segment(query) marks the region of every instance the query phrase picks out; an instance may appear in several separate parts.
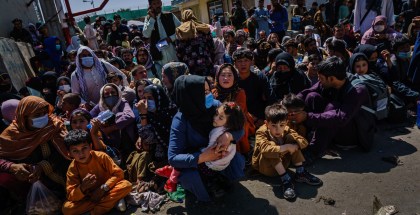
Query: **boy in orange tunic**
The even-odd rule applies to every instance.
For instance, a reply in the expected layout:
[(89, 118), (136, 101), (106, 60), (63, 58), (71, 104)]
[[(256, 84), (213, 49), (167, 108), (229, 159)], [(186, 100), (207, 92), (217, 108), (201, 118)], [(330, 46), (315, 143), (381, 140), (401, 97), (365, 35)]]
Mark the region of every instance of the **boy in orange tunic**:
[(68, 148), (70, 156), (74, 159), (70, 165), (67, 174), (67, 182), (66, 186), (67, 194), (67, 201), (64, 203), (62, 211), (64, 215), (71, 214), (82, 214), (88, 212), (91, 214), (103, 214), (109, 211), (115, 206), (121, 211), (125, 211), (126, 207), (124, 197), (130, 192), (132, 187), (131, 183), (124, 179), (123, 170), (116, 165), (113, 161), (106, 153), (92, 150), (91, 147), (92, 141), (88, 132), (82, 130), (76, 129), (70, 131), (65, 138), (65, 143)]

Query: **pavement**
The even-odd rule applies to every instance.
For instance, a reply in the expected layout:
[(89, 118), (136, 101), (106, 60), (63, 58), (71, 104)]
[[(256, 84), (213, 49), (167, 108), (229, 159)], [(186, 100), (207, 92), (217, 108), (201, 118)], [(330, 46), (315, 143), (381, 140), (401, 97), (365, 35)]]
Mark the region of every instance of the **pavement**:
[[(166, 202), (156, 214), (197, 214), (201, 215), (212, 214), (218, 215), (233, 214), (293, 214), (302, 215), (323, 214), (358, 215), (373, 214), (373, 201), (375, 195), (385, 205), (394, 205), (397, 209), (399, 214), (409, 215), (420, 214), (420, 154), (418, 150), (420, 146), (420, 131), (414, 124), (414, 120), (410, 119), (408, 123), (398, 124), (381, 123), (378, 128), (373, 149), (368, 153), (355, 149), (340, 151), (340, 157), (325, 156), (308, 167), (308, 171), (322, 179), (324, 183), (322, 187), (314, 187), (309, 185), (296, 183), (296, 188), (298, 196), (296, 200), (289, 202), (282, 197), (281, 181), (279, 177), (270, 178), (263, 176), (252, 170), (248, 169), (246, 178), (235, 184), (232, 191), (216, 201), (206, 205), (198, 204), (188, 195), (184, 203)], [(384, 161), (383, 157), (399, 157), (400, 162), (398, 165)], [(140, 208), (130, 207), (125, 214), (144, 214)], [(115, 212), (111, 214), (121, 214)]]

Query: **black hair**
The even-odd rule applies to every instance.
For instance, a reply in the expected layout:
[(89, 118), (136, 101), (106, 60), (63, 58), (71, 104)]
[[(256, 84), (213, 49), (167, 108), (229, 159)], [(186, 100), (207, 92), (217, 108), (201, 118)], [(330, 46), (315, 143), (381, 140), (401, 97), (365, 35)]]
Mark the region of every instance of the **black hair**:
[(308, 47), (311, 42), (316, 42), (316, 40), (314, 38), (310, 37), (309, 37), (305, 39), (304, 42), (304, 47)]
[(320, 56), (316, 54), (310, 54), (312, 55), (308, 56), (308, 61), (311, 62), (314, 60), (318, 60), (320, 62), (322, 60)]
[(133, 54), (131, 50), (127, 48), (123, 49), (121, 51), (121, 57), (123, 54), (130, 53), (128, 54)]
[(402, 36), (398, 36), (394, 38), (394, 39), (391, 43), (392, 51), (395, 52), (396, 52), (399, 47), (404, 45), (406, 44), (410, 44), (410, 42), (409, 38), (403, 35)]
[(116, 15), (115, 13), (113, 17), (114, 21), (116, 18), (120, 18), (121, 20), (121, 16), (120, 15), (116, 13)]
[(274, 62), (278, 54), (282, 53), (283, 51), (282, 49), (278, 48), (275, 48), (271, 49), (268, 53), (268, 61), (270, 62)]
[(258, 46), (256, 40), (253, 38), (248, 38), (247, 41), (247, 47), (249, 48), (256, 49)]
[(305, 101), (304, 103), (303, 99), (299, 98), (296, 94), (291, 93), (287, 95), (286, 94), (281, 103), (281, 104), (285, 106), (287, 108), (305, 108)]
[(68, 150), (71, 146), (75, 146), (80, 144), (85, 143), (91, 144), (92, 142), (91, 136), (90, 135), (87, 131), (79, 129), (76, 129), (69, 131), (65, 138), (64, 137), (64, 142)]
[(233, 53), (233, 57), (232, 55), (234, 61), (236, 61), (240, 59), (245, 58), (252, 60), (253, 60), (254, 57), (252, 52), (248, 49), (244, 48), (241, 48), (237, 50)]
[(90, 16), (85, 16), (83, 19), (83, 21), (87, 24), (91, 23), (91, 19)]
[(247, 13), (248, 17), (251, 17), (255, 12), (255, 8), (252, 8), (248, 10)]
[(108, 82), (112, 80), (112, 78), (117, 77), (118, 77), (120, 81), (123, 79), (122, 75), (118, 74), (114, 71), (108, 73), (106, 78)]
[(66, 99), (66, 103), (67, 102), (71, 105), (73, 105), (77, 107), (79, 107), (81, 103), (81, 99), (79, 95), (80, 94), (72, 93), (68, 93), (63, 96), (63, 100)]
[(298, 48), (298, 44), (296, 40), (295, 39), (291, 39), (287, 41), (283, 46), (287, 48), (287, 47), (291, 47)]
[[(75, 116), (79, 115), (83, 117), (88, 121), (90, 121), (92, 118), (91, 114), (89, 112), (82, 109), (77, 109), (73, 111), (70, 115), (70, 119), (74, 117)], [(70, 122), (71, 124), (71, 121)]]
[(226, 124), (224, 127), (226, 127), (228, 131), (235, 131), (243, 129), (245, 122), (245, 118), (243, 113), (239, 105), (238, 105), (234, 102), (224, 102), (222, 105), (224, 112), (227, 117)]
[(318, 6), (318, 3), (316, 1), (312, 3), (312, 6)]
[(279, 122), (286, 121), (288, 116), (288, 113), (286, 107), (280, 104), (272, 104), (274, 105), (267, 106), (265, 109), (265, 118), (267, 122), (275, 123), (275, 124)]
[(226, 35), (230, 36), (235, 37), (235, 32), (232, 30), (228, 30), (223, 34)]
[(333, 56), (321, 62), (318, 66), (318, 73), (325, 76), (326, 77), (334, 76), (335, 77), (339, 80), (344, 80), (346, 77), (346, 67), (344, 63), (339, 57)]

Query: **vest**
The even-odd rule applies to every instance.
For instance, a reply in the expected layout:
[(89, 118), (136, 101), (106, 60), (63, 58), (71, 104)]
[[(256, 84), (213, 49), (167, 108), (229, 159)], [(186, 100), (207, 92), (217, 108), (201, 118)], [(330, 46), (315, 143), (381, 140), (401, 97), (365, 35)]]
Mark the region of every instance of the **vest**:
[[(160, 38), (160, 35), (158, 26), (158, 22), (157, 19), (154, 26), (154, 30), (152, 32), (150, 40), (151, 45), (150, 48), (150, 52), (154, 61), (157, 61), (162, 60), (162, 56), (161, 52), (157, 49), (156, 45), (159, 40), (164, 39), (165, 38)], [(162, 13), (160, 16), (161, 22), (168, 37), (174, 34), (176, 29), (175, 24), (173, 20), (173, 14), (171, 13)]]

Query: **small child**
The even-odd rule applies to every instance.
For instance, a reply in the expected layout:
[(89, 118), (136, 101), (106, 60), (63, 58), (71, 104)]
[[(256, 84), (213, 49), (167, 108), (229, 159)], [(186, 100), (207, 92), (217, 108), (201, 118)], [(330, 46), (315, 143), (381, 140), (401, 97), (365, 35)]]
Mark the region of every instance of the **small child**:
[(111, 210), (114, 206), (121, 212), (126, 210), (124, 198), (131, 190), (132, 186), (130, 182), (124, 179), (124, 175), (123, 170), (116, 165), (108, 155), (102, 152), (93, 151), (91, 147), (92, 142), (89, 133), (80, 129), (76, 129), (69, 132), (64, 141), (69, 151), (69, 154), (73, 159), (67, 171), (67, 182), (66, 186), (67, 196), (67, 200), (64, 204), (62, 210), (63, 214), (82, 214), (88, 212), (92, 214), (104, 214)]
[[(209, 138), (209, 143), (208, 147), (203, 149), (202, 152), (209, 148), (214, 147), (217, 143), (217, 138), (225, 132), (239, 130), (243, 129), (245, 118), (241, 109), (235, 102), (224, 102), (216, 111), (216, 113), (213, 119), (213, 126), (216, 127), (210, 131)], [(216, 171), (221, 171), (225, 169), (230, 163), (234, 156), (236, 152), (236, 144), (230, 144), (225, 151), (228, 152), (226, 156), (218, 160), (213, 161), (205, 162), (205, 165), (210, 169)]]
[(305, 126), (301, 120), (300, 122), (298, 117), (296, 117), (296, 116), (304, 111), (305, 106), (305, 102), (294, 94), (287, 94), (281, 102), (281, 104), (285, 106), (287, 110), (288, 114), (287, 118), (288, 122), (287, 126), (295, 131), (301, 136), (305, 138), (307, 134), (307, 130)]
[(99, 130), (100, 126), (100, 122), (97, 118), (93, 119), (89, 112), (83, 109), (75, 109), (70, 115), (70, 128), (72, 128), (67, 130), (69, 130), (80, 129), (89, 132), (93, 143), (93, 150), (98, 151), (105, 151), (107, 146), (104, 143), (101, 137), (101, 134)]
[(66, 119), (69, 119), (71, 113), (80, 106), (81, 102), (81, 99), (79, 95), (74, 93), (66, 93), (58, 103), (57, 106), (58, 107), (63, 111), (63, 115), (62, 117)]
[(123, 37), (122, 46), (123, 48), (130, 49), (131, 47), (129, 39), (129, 37), (128, 33), (124, 32), (123, 34), (122, 32), (122, 39)]
[(285, 107), (279, 104), (275, 104), (265, 108), (265, 124), (258, 129), (256, 133), (256, 141), (252, 161), (252, 167), (261, 173), (268, 176), (273, 176), (280, 175), (283, 186), (283, 195), (285, 199), (290, 200), (294, 199), (296, 196), (294, 185), (291, 177), (286, 170), (292, 162), (296, 169), (295, 181), (302, 182), (312, 185), (321, 185), (322, 181), (318, 178), (307, 172), (303, 165), (304, 157), (302, 154), (301, 149), (305, 148), (308, 144), (307, 140), (291, 129), (287, 125), (288, 121), (287, 119), (288, 113)]

